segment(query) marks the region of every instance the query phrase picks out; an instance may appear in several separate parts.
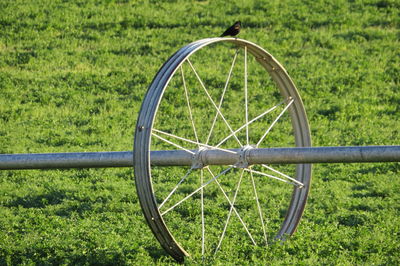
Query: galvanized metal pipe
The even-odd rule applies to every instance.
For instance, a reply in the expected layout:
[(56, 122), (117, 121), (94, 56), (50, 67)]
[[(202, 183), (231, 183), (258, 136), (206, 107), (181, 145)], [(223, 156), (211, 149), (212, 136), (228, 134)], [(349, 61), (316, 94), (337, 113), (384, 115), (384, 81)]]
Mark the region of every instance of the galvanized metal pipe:
[[(377, 162), (400, 162), (400, 146), (365, 146), (361, 147), (317, 147), (295, 148), (282, 148), (250, 149), (246, 155), (246, 159), (249, 164), (289, 164), (312, 163), (354, 163)], [(76, 168), (124, 167), (133, 167), (133, 152), (127, 151), (121, 152), (95, 152), (61, 153), (23, 154), (0, 154), (0, 170), (35, 169)], [(168, 151), (151, 151), (151, 164), (157, 166), (188, 166), (192, 165), (192, 155), (182, 150), (172, 150)], [(240, 155), (217, 150), (204, 150), (201, 155), (201, 161), (206, 165), (232, 165), (238, 162)], [(240, 149), (231, 149), (239, 153)]]
[(85, 168), (108, 167), (125, 167), (132, 166), (133, 162), (133, 157), (132, 152), (127, 151), (125, 152), (87, 152), (65, 153), (52, 153), (30, 154), (0, 154), (0, 169), (4, 170), (7, 169), (43, 169), (66, 168)]
[(360, 146), (362, 147), (355, 146), (351, 147), (321, 147), (299, 148), (261, 149), (251, 150), (249, 161), (253, 164), (258, 164), (266, 162), (271, 164), (280, 163), (288, 164), (307, 163), (356, 163), (379, 162), (400, 162), (400, 146)]
[[(246, 155), (246, 159), (249, 164), (287, 164), (320, 163), (356, 163), (379, 162), (400, 162), (400, 146), (348, 146), (346, 147), (310, 147), (286, 148), (250, 149)], [(213, 165), (226, 165), (233, 164), (238, 161), (237, 156), (222, 151), (212, 150), (213, 151), (208, 151), (202, 156), (204, 164)]]
[[(0, 154), (0, 170), (39, 169), (52, 169), (75, 168), (91, 168), (126, 167), (133, 167), (133, 151), (121, 151), (119, 152), (82, 152), (60, 153), (50, 153), (18, 154)], [(165, 166), (171, 166), (175, 165), (179, 166), (186, 165), (191, 165), (192, 159), (191, 155), (184, 151), (178, 150), (173, 150), (169, 151), (155, 151), (151, 152), (152, 161), (154, 162), (154, 165)]]

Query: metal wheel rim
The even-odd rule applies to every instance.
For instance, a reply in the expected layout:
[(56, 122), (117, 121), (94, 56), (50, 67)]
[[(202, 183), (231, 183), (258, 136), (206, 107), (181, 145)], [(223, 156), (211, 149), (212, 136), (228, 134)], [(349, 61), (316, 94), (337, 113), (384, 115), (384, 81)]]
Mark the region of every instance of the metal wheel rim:
[[(134, 144), (134, 167), (137, 192), (144, 215), (153, 233), (164, 249), (174, 258), (178, 261), (183, 261), (184, 257), (189, 255), (184, 248), (179, 245), (165, 223), (159, 210), (154, 194), (151, 178), (150, 151), (151, 134), (155, 116), (164, 92), (170, 80), (182, 63), (194, 53), (200, 49), (213, 43), (222, 42), (229, 42), (241, 47), (245, 47), (265, 69), (276, 83), (282, 95), (296, 99), (289, 109), (295, 138), (296, 146), (301, 147), (306, 147), (311, 146), (310, 132), (306, 115), (301, 99), (293, 82), (281, 64), (271, 55), (260, 47), (248, 41), (235, 38), (209, 38), (194, 42), (180, 49), (165, 62), (153, 80), (143, 101), (137, 122)], [(311, 176), (311, 164), (299, 164), (296, 169), (296, 178), (305, 185), (303, 189), (294, 189), (290, 205), (283, 223), (275, 238), (281, 240), (285, 240), (287, 236), (294, 233), (300, 220), (304, 209), (310, 186)]]

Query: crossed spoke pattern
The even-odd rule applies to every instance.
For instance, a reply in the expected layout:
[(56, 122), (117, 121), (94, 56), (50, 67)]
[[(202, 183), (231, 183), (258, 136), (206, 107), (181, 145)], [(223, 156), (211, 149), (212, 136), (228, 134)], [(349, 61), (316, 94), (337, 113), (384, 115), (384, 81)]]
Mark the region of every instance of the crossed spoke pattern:
[[(231, 198), (221, 183), (226, 175), (238, 166), (234, 165), (227, 166), (216, 175), (208, 165), (201, 169), (189, 168), (158, 206), (160, 213), (164, 217), (190, 199), (194, 199), (199, 193), (201, 224), (201, 254), (203, 259), (206, 252), (206, 238), (205, 189), (212, 184), (216, 185), (229, 209), (213, 252), (214, 256), (220, 249), (232, 217), (236, 217), (253, 245), (262, 244), (268, 245), (267, 228), (268, 224), (261, 206), (257, 184), (266, 178), (278, 181), (291, 187), (300, 188), (304, 186), (300, 181), (268, 165), (263, 164), (256, 169), (252, 166), (241, 168), (237, 176), (234, 180), (235, 184)], [(162, 142), (172, 147), (188, 152), (194, 156), (197, 150), (204, 149), (214, 149), (230, 153), (237, 153), (222, 146), (232, 137), (239, 148), (251, 145), (257, 149), (264, 142), (269, 134), (294, 102), (294, 98), (289, 97), (264, 110), (249, 120), (249, 99), (247, 46), (243, 49), (243, 81), (244, 124), (236, 128), (231, 125), (223, 109), (226, 96), (229, 92), (230, 84), (238, 58), (239, 48), (235, 51), (223, 88), (218, 101), (214, 100), (212, 95), (192, 62), (188, 58), (184, 63), (196, 78), (198, 84), (197, 89), (202, 92), (207, 103), (214, 112), (210, 128), (202, 141), (199, 131), (192, 102), (191, 88), (188, 84), (185, 71), (182, 64), (179, 68), (181, 85), (184, 93), (184, 99), (187, 111), (187, 116), (193, 137), (185, 137), (157, 128), (152, 128), (152, 136)], [(254, 202), (261, 227), (262, 241), (256, 241), (251, 229), (235, 204), (241, 191), (241, 185), (247, 177), (251, 185)], [(258, 141), (250, 140), (250, 125), (261, 120), (280, 108), (282, 109), (279, 114), (275, 114)], [(179, 200), (179, 196), (174, 197), (181, 186), (191, 178), (199, 178), (200, 182), (199, 186)], [(221, 121), (222, 125), (228, 130), (228, 134), (217, 141), (215, 145), (210, 144), (214, 132), (216, 127), (217, 121)], [(245, 139), (244, 145), (238, 136), (244, 130)]]

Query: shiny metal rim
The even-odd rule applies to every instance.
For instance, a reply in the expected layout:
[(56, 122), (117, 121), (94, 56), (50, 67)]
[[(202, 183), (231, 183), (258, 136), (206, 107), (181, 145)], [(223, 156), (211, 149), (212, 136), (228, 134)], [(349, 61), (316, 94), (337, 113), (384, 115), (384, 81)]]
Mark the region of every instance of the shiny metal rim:
[[(307, 147), (311, 146), (310, 132), (304, 108), (296, 87), (285, 70), (277, 60), (262, 48), (250, 42), (234, 38), (210, 38), (194, 42), (180, 49), (166, 61), (153, 80), (148, 90), (140, 110), (135, 133), (134, 148), (134, 167), (137, 191), (145, 218), (155, 236), (165, 250), (178, 261), (183, 261), (184, 257), (189, 255), (185, 250), (175, 239), (164, 220), (163, 216), (166, 212), (160, 211), (160, 206), (164, 203), (157, 202), (152, 182), (152, 167), (150, 163), (151, 141), (152, 137), (157, 136), (162, 139), (167, 139), (159, 136), (166, 132), (159, 132), (153, 127), (155, 118), (164, 93), (172, 77), (180, 72), (177, 72), (185, 61), (190, 64), (189, 57), (204, 47), (214, 43), (227, 42), (244, 50), (245, 56), (248, 52), (253, 56), (275, 82), (282, 96), (286, 101), (287, 110), (290, 114), (294, 138), (297, 147)], [(302, 185), (294, 186), (290, 204), (283, 222), (274, 239), (285, 240), (286, 236), (294, 233), (302, 215), (310, 188), (311, 164), (299, 164), (296, 168), (295, 181)], [(231, 166), (245, 169), (249, 169), (244, 159), (241, 165)], [(215, 182), (217, 177), (226, 173), (220, 173), (210, 181)], [(230, 201), (231, 211), (235, 209)], [(192, 156), (200, 156), (200, 151)], [(191, 168), (202, 168), (205, 166), (199, 166)], [(244, 158), (247, 151), (243, 151)]]

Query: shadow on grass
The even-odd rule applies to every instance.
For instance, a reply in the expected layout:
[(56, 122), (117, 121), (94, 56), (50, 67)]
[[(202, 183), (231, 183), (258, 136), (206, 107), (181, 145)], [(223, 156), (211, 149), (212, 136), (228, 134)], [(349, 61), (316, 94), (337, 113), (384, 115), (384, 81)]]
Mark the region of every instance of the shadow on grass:
[(396, 173), (400, 171), (400, 164), (398, 163), (377, 163), (375, 164), (367, 165), (363, 165), (363, 167), (353, 171), (353, 173), (368, 174), (383, 174), (392, 172)]
[(94, 211), (94, 204), (98, 203), (88, 198), (77, 198), (71, 195), (74, 191), (59, 190), (55, 190), (47, 193), (32, 195), (28, 195), (16, 198), (3, 205), (6, 207), (13, 208), (17, 207), (21, 207), (29, 209), (32, 208), (45, 208), (51, 206), (60, 205), (60, 208), (53, 213), (59, 216), (66, 217), (72, 216), (70, 215), (75, 214), (83, 215), (84, 213)]
[(348, 215), (340, 216), (338, 219), (340, 225), (348, 226), (350, 227), (354, 227), (361, 226), (367, 223), (368, 223), (368, 218), (366, 215), (360, 214), (350, 214)]
[(15, 199), (5, 204), (4, 205), (4, 206), (9, 207), (18, 207), (20, 206), (26, 208), (43, 208), (49, 205), (54, 205), (61, 204), (66, 197), (67, 199), (67, 191), (51, 191), (51, 192), (38, 195), (27, 195), (22, 197), (18, 197)]
[(158, 261), (167, 257), (170, 258), (170, 255), (162, 248), (158, 246), (149, 246), (151, 247), (146, 247), (144, 248), (147, 252), (154, 260), (154, 261)]

